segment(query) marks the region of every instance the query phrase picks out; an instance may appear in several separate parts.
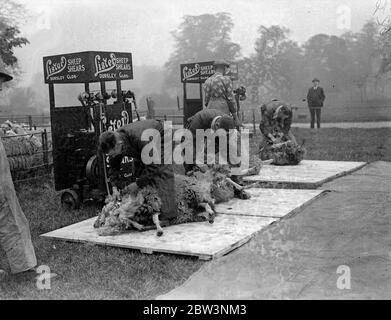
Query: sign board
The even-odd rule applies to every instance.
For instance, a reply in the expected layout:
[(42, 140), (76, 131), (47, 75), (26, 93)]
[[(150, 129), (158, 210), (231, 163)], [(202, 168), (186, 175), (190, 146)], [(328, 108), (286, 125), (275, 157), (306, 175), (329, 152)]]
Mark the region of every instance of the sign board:
[[(214, 74), (215, 70), (213, 65), (214, 61), (210, 61), (206, 62), (200, 62), (184, 64), (180, 64), (181, 78), (181, 82), (186, 83), (201, 83), (205, 82), (207, 78)], [(238, 65), (235, 63), (230, 63), (230, 67), (228, 72), (226, 75), (230, 76), (231, 80), (238, 80)]]
[(88, 51), (86, 52), (73, 53), (51, 56), (43, 57), (44, 77), (45, 83), (77, 83), (94, 82), (133, 79), (133, 72), (132, 57), (131, 53), (94, 51)]

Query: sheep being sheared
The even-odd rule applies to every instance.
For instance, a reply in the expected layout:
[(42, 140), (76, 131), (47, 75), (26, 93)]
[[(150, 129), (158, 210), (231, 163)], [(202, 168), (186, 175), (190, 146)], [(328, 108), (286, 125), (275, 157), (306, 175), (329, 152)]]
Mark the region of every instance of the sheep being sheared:
[(295, 165), (299, 164), (304, 157), (307, 150), (304, 147), (304, 142), (301, 146), (294, 142), (290, 140), (286, 141), (277, 143), (270, 145), (265, 146), (264, 148), (260, 150), (260, 157), (263, 159), (273, 159), (272, 163), (275, 165)]
[(136, 195), (131, 193), (125, 188), (122, 193), (123, 196), (121, 201), (113, 200), (110, 196), (106, 200), (106, 204), (102, 209), (98, 217), (94, 223), (94, 228), (98, 228), (98, 235), (112, 235), (121, 233), (127, 230), (134, 230), (145, 231), (145, 226), (139, 223), (148, 222), (160, 213), (161, 201), (155, 188), (148, 186), (138, 191)]
[[(178, 215), (171, 221), (162, 221), (163, 225), (170, 225), (193, 222), (209, 221), (212, 224), (215, 216), (214, 205), (218, 203), (227, 201), (235, 197), (248, 200), (249, 196), (242, 187), (229, 178), (229, 169), (222, 166), (214, 166), (205, 172), (193, 172), (191, 176), (175, 175), (175, 181), (176, 189), (175, 199)], [(161, 203), (157, 190), (154, 187), (148, 186), (139, 190), (136, 195), (129, 194), (125, 188), (123, 191), (123, 197), (121, 202), (110, 201), (105, 205), (94, 224), (100, 235), (111, 235), (134, 229), (140, 231), (149, 230), (156, 227), (158, 236), (162, 236), (163, 232), (159, 219)]]

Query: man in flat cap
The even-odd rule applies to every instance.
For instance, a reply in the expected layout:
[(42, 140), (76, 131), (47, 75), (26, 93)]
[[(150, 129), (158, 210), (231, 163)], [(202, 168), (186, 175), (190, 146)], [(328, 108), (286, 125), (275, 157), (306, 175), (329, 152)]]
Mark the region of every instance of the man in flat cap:
[[(11, 271), (11, 273), (16, 274), (28, 271), (34, 271), (29, 274), (36, 276), (34, 268), (37, 264), (34, 248), (31, 239), (29, 224), (20, 206), (15, 190), (6, 153), (0, 137), (0, 246), (6, 253)], [(3, 83), (14, 79), (6, 71), (0, 57), (0, 90), (1, 92)], [(0, 269), (0, 278), (5, 276), (6, 272)]]
[[(120, 197), (120, 189), (126, 187), (120, 179), (121, 169), (121, 162), (125, 156), (132, 157), (136, 168), (134, 175), (136, 181), (126, 186), (128, 190), (134, 193), (148, 185), (155, 186), (162, 201), (162, 213), (160, 217), (163, 220), (170, 220), (175, 218), (178, 214), (173, 196), (175, 193), (175, 183), (173, 167), (170, 163), (165, 163), (164, 154), (164, 127), (162, 121), (152, 119), (147, 120), (142, 120), (127, 124), (114, 131), (105, 131), (100, 135), (98, 149), (102, 156), (109, 155), (109, 164), (108, 177), (113, 189), (113, 196), (115, 200)], [(160, 157), (161, 155), (160, 163), (145, 163), (144, 154), (143, 148), (152, 143), (157, 150), (161, 150)], [(161, 140), (144, 141), (143, 134), (148, 131), (157, 131), (160, 135)]]
[(321, 109), (323, 105), (325, 98), (324, 90), (319, 85), (320, 81), (316, 78), (315, 77), (312, 81), (313, 85), (308, 91), (307, 97), (307, 101), (310, 112), (311, 120), (311, 128), (314, 128), (315, 116), (316, 118), (317, 124), (317, 128), (320, 128), (321, 116)]
[(215, 73), (206, 80), (204, 85), (205, 97), (205, 104), (208, 109), (215, 109), (223, 112), (228, 115), (232, 115), (236, 125), (239, 127), (240, 123), (237, 112), (237, 108), (235, 98), (233, 92), (233, 86), (232, 81), (229, 76), (225, 75), (227, 70), (230, 64), (224, 60), (218, 60), (214, 62)]

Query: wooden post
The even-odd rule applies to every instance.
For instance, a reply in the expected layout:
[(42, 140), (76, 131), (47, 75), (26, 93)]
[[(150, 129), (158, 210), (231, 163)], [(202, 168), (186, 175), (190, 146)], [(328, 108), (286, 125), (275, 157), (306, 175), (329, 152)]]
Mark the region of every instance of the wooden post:
[(116, 82), (117, 98), (117, 100), (120, 104), (123, 100), (122, 93), (121, 80), (117, 79)]
[[(89, 130), (90, 130), (92, 126), (91, 119), (90, 107), (87, 104), (85, 109), (84, 107), (85, 117), (87, 125), (86, 129)], [(84, 85), (84, 89), (86, 93), (90, 93), (89, 83), (87, 82), (85, 82)]]
[(204, 106), (203, 100), (202, 87), (202, 83), (199, 83), (200, 96), (201, 104), (202, 110)]
[(255, 115), (255, 111), (256, 110), (252, 109), (253, 123), (253, 127), (254, 135), (256, 132), (256, 128)]
[(48, 148), (47, 131), (45, 128), (44, 131), (42, 133), (42, 141), (43, 157), (43, 161), (46, 169), (48, 169), (49, 165), (48, 160)]
[[(49, 83), (48, 85), (49, 89), (49, 95), (50, 115), (51, 134), (52, 136), (52, 150), (53, 159), (56, 159), (57, 153), (57, 140), (56, 131), (54, 128), (54, 120), (53, 122), (54, 117), (55, 101), (54, 91), (54, 87), (53, 83)], [(54, 165), (54, 167), (55, 184), (57, 184), (56, 179), (56, 169)]]
[(33, 126), (32, 121), (32, 117), (30, 114), (28, 117), (29, 126), (29, 130), (31, 131)]
[(100, 81), (100, 86), (102, 95), (104, 95), (106, 93), (106, 89), (105, 82), (104, 81)]
[(148, 119), (155, 119), (155, 103), (151, 97), (149, 97), (146, 99), (147, 103), (147, 107), (148, 111), (147, 116)]
[(186, 108), (187, 93), (186, 88), (186, 84), (184, 81), (183, 86), (183, 105), (184, 113)]
[(54, 110), (55, 105), (54, 88), (54, 87), (53, 83), (49, 83), (49, 102), (51, 111), (53, 108)]

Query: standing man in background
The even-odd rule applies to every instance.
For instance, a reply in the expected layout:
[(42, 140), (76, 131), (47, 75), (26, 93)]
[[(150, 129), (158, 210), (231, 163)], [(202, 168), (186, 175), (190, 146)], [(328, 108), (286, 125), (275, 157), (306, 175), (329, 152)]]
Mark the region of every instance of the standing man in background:
[(229, 65), (226, 61), (222, 60), (218, 60), (214, 62), (215, 73), (206, 80), (204, 85), (205, 97), (205, 104), (208, 109), (215, 109), (224, 112), (225, 114), (232, 115), (236, 126), (239, 127), (240, 123), (238, 116), (237, 111), (236, 101), (233, 92), (233, 86), (232, 81), (229, 76), (225, 75)]
[[(6, 253), (11, 271), (14, 274), (21, 273), (27, 271), (33, 271), (32, 275), (36, 275), (34, 268), (37, 264), (34, 248), (31, 239), (29, 224), (20, 206), (15, 190), (6, 153), (0, 137), (0, 246)], [(8, 75), (5, 70), (1, 58), (0, 61), (0, 93), (2, 90), (2, 84), (13, 79), (12, 76)], [(0, 269), (0, 278), (4, 277), (5, 271)]]
[(324, 90), (319, 85), (320, 81), (316, 78), (315, 77), (312, 81), (313, 85), (308, 91), (307, 97), (307, 101), (310, 112), (311, 120), (311, 128), (315, 128), (314, 127), (315, 118), (316, 116), (317, 128), (320, 128), (321, 116), (321, 109), (323, 105), (325, 98)]

